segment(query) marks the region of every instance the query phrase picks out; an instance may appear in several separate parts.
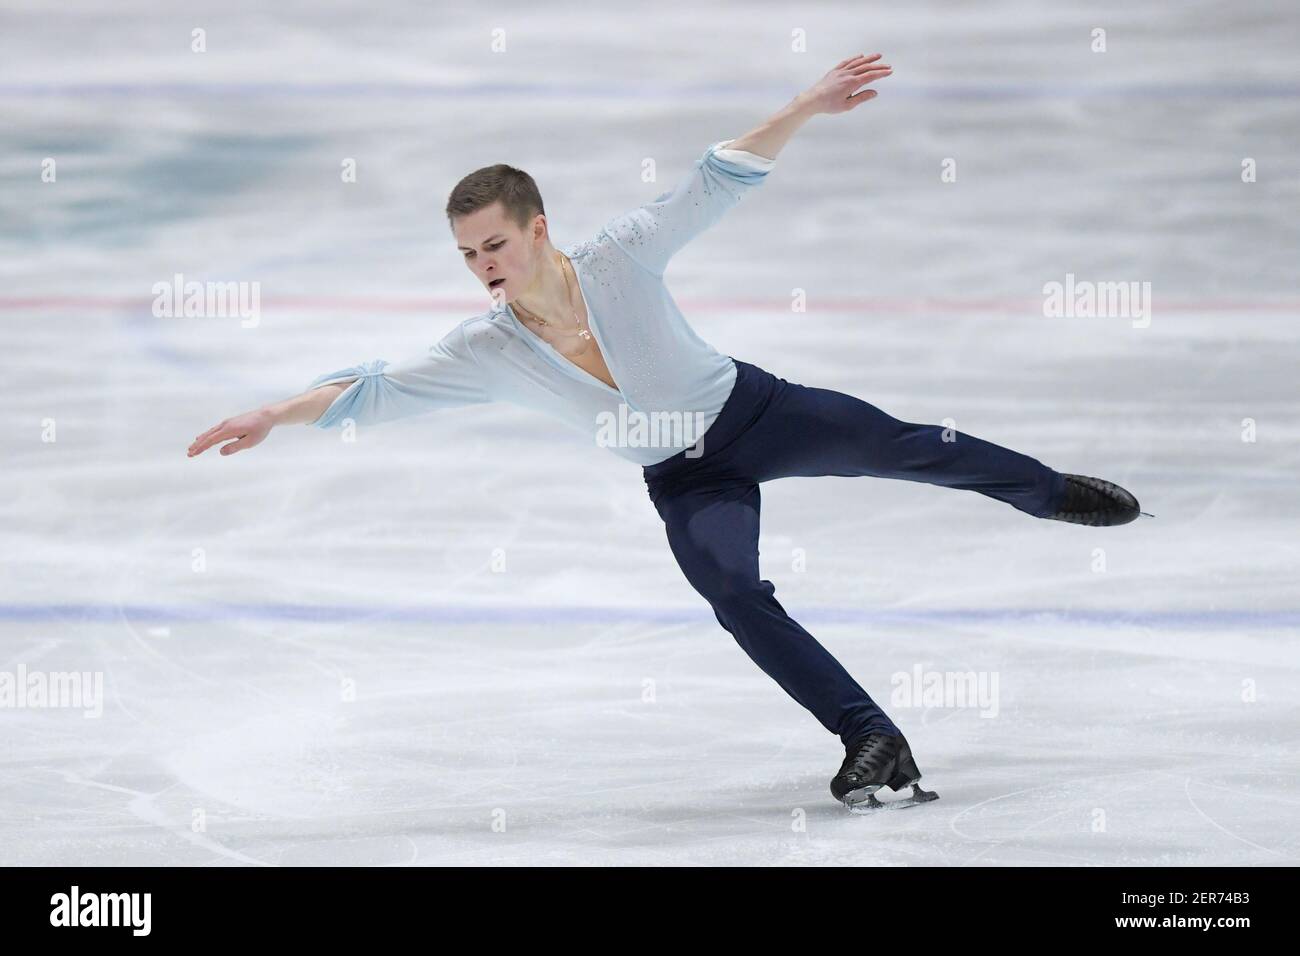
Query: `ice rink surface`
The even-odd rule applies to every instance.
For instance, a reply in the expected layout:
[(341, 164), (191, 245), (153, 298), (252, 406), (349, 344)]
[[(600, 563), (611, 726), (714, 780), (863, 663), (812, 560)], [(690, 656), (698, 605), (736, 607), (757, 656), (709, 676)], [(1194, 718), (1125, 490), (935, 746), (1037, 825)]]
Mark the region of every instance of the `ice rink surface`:
[[(668, 4), (638, 15), (559, 5), (278, 5), (4, 4), (0, 34), (0, 265), (5, 394), (0, 420), (0, 674), (102, 674), (102, 709), (0, 707), (0, 864), (417, 864), (1290, 865), (1300, 859), (1298, 369), (1299, 16), (1283, 4), (1251, 3), (1130, 4)], [(676, 568), (637, 467), (534, 413), (494, 403), (363, 429), (354, 443), (305, 426), (284, 427), (251, 452), (185, 458), (190, 439), (221, 419), (301, 391), (314, 376), (370, 359), (413, 356), (489, 303), (456, 251), (441, 211), (451, 186), (474, 167), (508, 161), (537, 177), (561, 249), (672, 186), (711, 143), (743, 134), (848, 55), (880, 50), (895, 67), (877, 100), (847, 114), (815, 117), (785, 148), (766, 184), (672, 261), (668, 285), (701, 337), (790, 381), (847, 391), (909, 421), (943, 422), (1071, 471), (1119, 481), (1157, 518), (1096, 530), (1033, 519), (982, 496), (909, 483), (830, 477), (763, 484), (762, 570), (785, 608), (830, 648), (906, 732), (937, 804), (852, 817), (828, 793), (843, 748), (748, 660)], [(151, 287), (179, 273), (192, 280), (260, 282), (261, 318), (154, 318)], [(1150, 325), (1124, 317), (1045, 317), (1044, 283), (1079, 280), (1151, 282)], [(905, 697), (914, 675), (970, 674), (989, 695), (982, 701)]]

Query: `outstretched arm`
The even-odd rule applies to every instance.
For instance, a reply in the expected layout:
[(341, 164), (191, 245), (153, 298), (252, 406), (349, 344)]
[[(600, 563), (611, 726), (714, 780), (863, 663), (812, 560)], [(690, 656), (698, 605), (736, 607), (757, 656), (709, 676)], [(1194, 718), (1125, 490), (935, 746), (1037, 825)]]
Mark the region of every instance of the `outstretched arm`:
[(767, 159), (774, 159), (791, 137), (810, 117), (819, 113), (835, 113), (847, 111), (875, 97), (878, 92), (859, 88), (893, 73), (888, 64), (880, 62), (882, 55), (878, 53), (870, 56), (860, 55), (841, 61), (813, 86), (802, 92), (789, 104), (762, 124), (729, 144), (728, 148), (750, 152)]
[(749, 191), (762, 184), (773, 167), (775, 156), (798, 128), (814, 114), (844, 112), (874, 97), (874, 91), (853, 92), (857, 89), (892, 72), (877, 56), (855, 57), (841, 62), (774, 116), (739, 139), (714, 143), (694, 165), (694, 169), (672, 190), (639, 207), (608, 222), (602, 231), (634, 261), (655, 275), (662, 275), (671, 259), (685, 244), (715, 223)]
[(347, 383), (337, 383), (305, 391), (294, 397), (226, 419), (196, 437), (187, 450), (187, 457), (195, 457), (219, 442), (230, 441), (220, 448), (220, 454), (229, 455), (260, 444), (277, 425), (314, 422), (347, 387)]
[(317, 377), (304, 392), (293, 398), (227, 419), (195, 438), (186, 455), (193, 457), (220, 442), (237, 439), (221, 447), (220, 454), (228, 455), (260, 444), (277, 424), (308, 423), (325, 430), (350, 420), (359, 425), (371, 425), (438, 409), (490, 402), (494, 399), (485, 375), (470, 347), (463, 322), (421, 356), (393, 365), (380, 359)]

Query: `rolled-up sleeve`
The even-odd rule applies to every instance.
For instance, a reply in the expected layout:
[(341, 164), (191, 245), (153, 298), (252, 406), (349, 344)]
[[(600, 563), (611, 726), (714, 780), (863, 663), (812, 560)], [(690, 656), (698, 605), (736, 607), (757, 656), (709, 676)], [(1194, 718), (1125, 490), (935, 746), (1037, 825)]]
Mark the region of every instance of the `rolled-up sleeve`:
[(637, 208), (610, 221), (603, 230), (625, 252), (652, 273), (662, 274), (672, 256), (694, 237), (716, 222), (748, 192), (763, 182), (776, 161), (747, 151), (725, 148), (734, 140), (724, 140), (709, 147), (690, 173), (676, 188)]
[(350, 419), (359, 425), (371, 425), (441, 409), (484, 403), (493, 401), (484, 373), (469, 344), (463, 323), (429, 349), (424, 356), (395, 364), (379, 359), (317, 377), (308, 385), (309, 390), (328, 384), (354, 380), (312, 425), (325, 430)]

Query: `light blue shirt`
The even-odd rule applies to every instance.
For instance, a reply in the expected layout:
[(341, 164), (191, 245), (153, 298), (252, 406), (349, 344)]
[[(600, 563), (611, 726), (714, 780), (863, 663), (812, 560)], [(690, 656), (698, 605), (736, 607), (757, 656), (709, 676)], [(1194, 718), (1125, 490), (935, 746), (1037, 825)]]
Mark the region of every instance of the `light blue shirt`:
[(700, 338), (684, 318), (664, 284), (663, 273), (672, 256), (764, 181), (775, 160), (726, 147), (730, 139), (711, 145), (677, 188), (607, 223), (594, 238), (560, 250), (572, 261), (593, 333), (618, 391), (586, 372), (521, 323), (508, 303), (497, 303), (485, 313), (461, 322), (422, 356), (393, 365), (381, 359), (317, 377), (308, 388), (355, 379), (313, 424), (328, 429), (349, 420), (364, 426), (439, 409), (496, 401), (510, 402), (554, 416), (619, 455), (645, 467), (695, 445), (720, 412), (736, 380), (735, 363)]

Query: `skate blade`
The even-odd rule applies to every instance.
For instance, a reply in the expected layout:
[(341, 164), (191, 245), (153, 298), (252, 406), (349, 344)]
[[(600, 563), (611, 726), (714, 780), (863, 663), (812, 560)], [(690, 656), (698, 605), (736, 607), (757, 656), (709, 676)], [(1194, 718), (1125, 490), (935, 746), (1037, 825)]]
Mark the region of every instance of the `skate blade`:
[(873, 787), (862, 796), (863, 791), (855, 791), (845, 796), (845, 803), (850, 813), (861, 815), (886, 810), (901, 809), (936, 800), (940, 797), (936, 792), (923, 790), (916, 782), (911, 784), (912, 794), (905, 798), (883, 802), (876, 798), (875, 793), (880, 787)]

